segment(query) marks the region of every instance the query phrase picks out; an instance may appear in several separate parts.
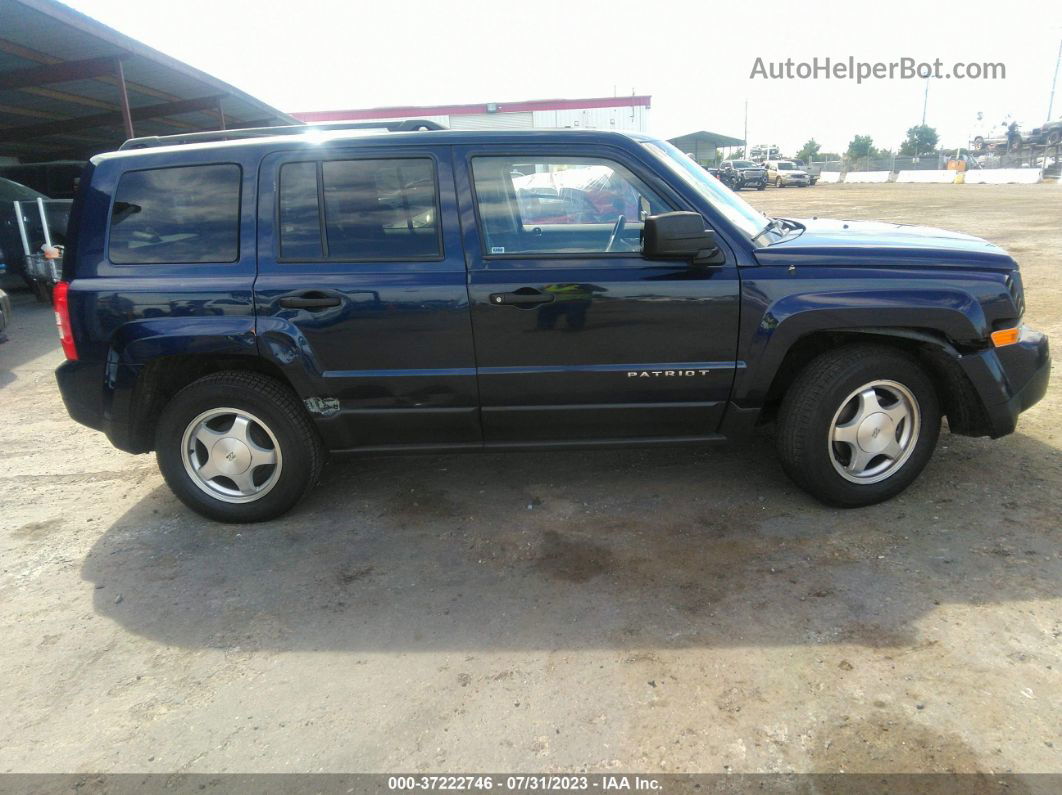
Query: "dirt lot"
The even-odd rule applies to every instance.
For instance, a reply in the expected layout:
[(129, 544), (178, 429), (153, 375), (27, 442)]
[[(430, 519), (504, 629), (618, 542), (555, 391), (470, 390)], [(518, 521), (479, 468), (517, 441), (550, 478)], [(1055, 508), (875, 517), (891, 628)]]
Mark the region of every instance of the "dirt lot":
[[(387, 458), (334, 463), (312, 497), (288, 518), (254, 528), (212, 524), (189, 513), (166, 491), (151, 456), (129, 457), (65, 416), (51, 373), (60, 360), (50, 313), (22, 295), (0, 362), (4, 502), (0, 524), (0, 772), (17, 771), (734, 771), (1062, 771), (1062, 440), (1059, 383), (1007, 439), (992, 441), (944, 436), (921, 481), (892, 503), (850, 512), (824, 508), (794, 488), (779, 470), (768, 431), (748, 446), (716, 449)], [(1062, 338), (1062, 186), (831, 186), (744, 193), (751, 202), (776, 213), (927, 222), (984, 236), (1011, 249), (1024, 267), (1029, 322)]]

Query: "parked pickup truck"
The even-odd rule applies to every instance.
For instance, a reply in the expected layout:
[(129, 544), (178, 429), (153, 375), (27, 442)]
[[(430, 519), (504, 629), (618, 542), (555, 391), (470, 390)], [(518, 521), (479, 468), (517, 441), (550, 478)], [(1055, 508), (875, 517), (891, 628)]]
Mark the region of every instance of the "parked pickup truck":
[(972, 236), (890, 223), (772, 218), (761, 214), (670, 144), (645, 135), (590, 131), (436, 131), (381, 133), (280, 128), (135, 140), (90, 161), (75, 200), (55, 308), (66, 361), (56, 372), (62, 396), (73, 419), (105, 432), (116, 447), (134, 454), (154, 451), (166, 482), (190, 508), (221, 521), (267, 520), (291, 509), (317, 480), (326, 454), (696, 444), (733, 439), (773, 420), (782, 467), (804, 490), (834, 506), (859, 507), (895, 496), (915, 479), (932, 454), (944, 415), (953, 434), (1000, 437), (1013, 431), (1019, 414), (1044, 396), (1049, 374), (1048, 339), (1023, 325), (1024, 296), (1018, 264), (1001, 248)]
[(800, 170), (804, 171), (808, 176), (809, 184), (813, 187), (819, 179), (821, 172), (821, 166), (814, 167), (810, 166), (803, 160), (795, 157), (792, 161), (795, 166)]
[(732, 190), (738, 191), (745, 187), (751, 187), (760, 190), (764, 190), (767, 184), (767, 174), (765, 169), (750, 161), (736, 160), (727, 160), (720, 165), (718, 178)]

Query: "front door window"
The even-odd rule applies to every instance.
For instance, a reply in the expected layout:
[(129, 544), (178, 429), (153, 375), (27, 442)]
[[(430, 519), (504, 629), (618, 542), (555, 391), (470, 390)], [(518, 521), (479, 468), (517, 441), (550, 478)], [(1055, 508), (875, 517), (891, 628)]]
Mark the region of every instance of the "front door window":
[(619, 253), (640, 251), (642, 222), (646, 215), (668, 212), (672, 208), (626, 168), (612, 161), (597, 158), (540, 156), (536, 157), (477, 157), (473, 159), (473, 176), (483, 232), (486, 256), (512, 255)]

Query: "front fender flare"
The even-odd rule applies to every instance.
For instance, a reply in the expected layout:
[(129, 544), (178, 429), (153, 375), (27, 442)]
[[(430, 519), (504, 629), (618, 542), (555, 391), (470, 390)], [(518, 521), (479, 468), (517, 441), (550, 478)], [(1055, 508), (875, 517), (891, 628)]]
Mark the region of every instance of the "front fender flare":
[(880, 335), (907, 336), (918, 333), (923, 341), (933, 341), (947, 346), (974, 344), (986, 338), (990, 330), (981, 305), (969, 294), (960, 290), (935, 289), (929, 290), (850, 290), (793, 294), (783, 297), (769, 306), (742, 346), (742, 358), (748, 365), (737, 373), (732, 400), (743, 407), (755, 407), (763, 404), (775, 376), (793, 345), (810, 334), (825, 331), (875, 333)]

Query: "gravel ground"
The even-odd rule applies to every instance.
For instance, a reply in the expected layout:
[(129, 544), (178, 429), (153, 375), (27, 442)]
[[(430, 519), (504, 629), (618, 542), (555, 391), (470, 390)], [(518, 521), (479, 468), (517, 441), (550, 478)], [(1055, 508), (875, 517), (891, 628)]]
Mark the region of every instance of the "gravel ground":
[[(1023, 418), (1015, 435), (995, 442), (942, 435), (937, 454), (917, 484), (893, 502), (852, 512), (824, 508), (792, 486), (779, 469), (768, 430), (746, 445), (711, 449), (376, 458), (332, 463), (320, 488), (290, 517), (254, 528), (213, 524), (189, 513), (166, 491), (151, 456), (129, 457), (66, 417), (51, 374), (60, 359), (50, 312), (21, 294), (9, 342), (0, 347), (4, 505), (0, 526), (0, 772), (447, 771), (664, 771), (707, 772), (1062, 771), (1062, 470), (1059, 386)], [(751, 202), (776, 213), (925, 222), (979, 234), (1009, 248), (1024, 266), (1029, 322), (1062, 340), (1062, 186), (883, 186), (829, 186), (744, 193)]]

